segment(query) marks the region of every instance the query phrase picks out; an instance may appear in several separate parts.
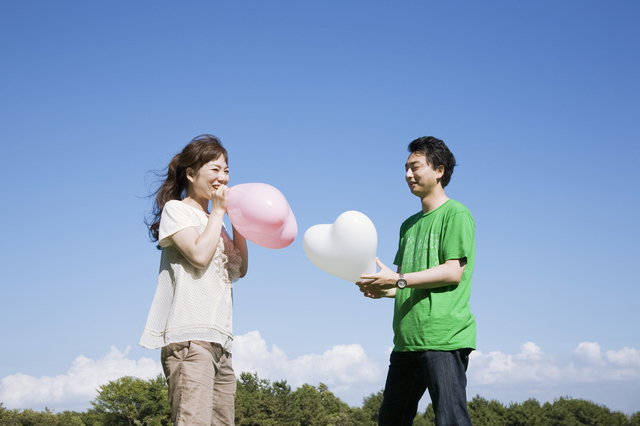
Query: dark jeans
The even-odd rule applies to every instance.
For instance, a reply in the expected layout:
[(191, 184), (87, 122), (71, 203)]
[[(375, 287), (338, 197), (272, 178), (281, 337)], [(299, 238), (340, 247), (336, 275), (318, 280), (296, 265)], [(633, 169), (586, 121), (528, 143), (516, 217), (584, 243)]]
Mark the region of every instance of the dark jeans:
[(412, 425), (417, 411), (418, 404), (426, 389), (429, 390), (435, 413), (435, 421), (437, 426), (464, 425), (472, 425), (467, 409), (466, 392), (466, 372), (468, 364), (470, 349), (451, 351), (392, 352), (388, 374), (383, 396), (383, 402), (379, 414), (378, 426), (397, 426)]

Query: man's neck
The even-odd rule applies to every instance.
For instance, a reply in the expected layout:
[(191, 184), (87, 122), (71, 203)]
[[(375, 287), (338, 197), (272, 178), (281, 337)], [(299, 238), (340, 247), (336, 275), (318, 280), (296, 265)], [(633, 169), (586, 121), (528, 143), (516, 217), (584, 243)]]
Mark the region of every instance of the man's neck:
[(422, 209), (423, 213), (428, 213), (436, 209), (449, 200), (445, 193), (443, 188), (439, 187), (430, 194), (421, 199)]

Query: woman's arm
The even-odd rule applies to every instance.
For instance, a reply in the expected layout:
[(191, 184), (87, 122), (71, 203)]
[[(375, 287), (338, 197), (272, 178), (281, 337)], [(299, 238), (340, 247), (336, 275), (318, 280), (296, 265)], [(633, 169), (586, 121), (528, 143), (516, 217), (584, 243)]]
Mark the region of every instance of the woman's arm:
[(196, 268), (205, 268), (211, 261), (216, 251), (222, 228), (222, 215), (215, 215), (212, 213), (209, 217), (208, 222), (203, 233), (200, 235), (195, 227), (189, 227), (177, 232), (171, 237), (173, 242), (186, 259)]
[(197, 268), (205, 268), (211, 261), (216, 251), (221, 234), (223, 223), (223, 219), (226, 209), (228, 187), (222, 185), (216, 190), (212, 192), (211, 199), (212, 208), (204, 232), (200, 235), (195, 227), (186, 228), (176, 233), (171, 237), (173, 242), (179, 250), (192, 265)]
[(240, 234), (234, 227), (233, 230), (233, 244), (238, 250), (242, 259), (242, 263), (240, 267), (240, 279), (246, 275), (248, 268), (248, 252), (247, 245), (245, 237)]

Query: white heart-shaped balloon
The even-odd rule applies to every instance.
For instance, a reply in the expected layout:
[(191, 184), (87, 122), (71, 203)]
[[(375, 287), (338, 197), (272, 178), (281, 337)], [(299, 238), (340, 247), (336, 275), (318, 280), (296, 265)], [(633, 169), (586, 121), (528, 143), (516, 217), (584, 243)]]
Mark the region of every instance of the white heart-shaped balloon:
[(329, 273), (340, 278), (353, 282), (359, 281), (362, 274), (376, 273), (376, 268), (377, 232), (371, 220), (365, 214), (355, 211), (348, 211), (341, 214), (333, 224), (322, 224), (313, 226), (306, 231), (303, 237), (303, 247), (306, 255), (316, 266)]

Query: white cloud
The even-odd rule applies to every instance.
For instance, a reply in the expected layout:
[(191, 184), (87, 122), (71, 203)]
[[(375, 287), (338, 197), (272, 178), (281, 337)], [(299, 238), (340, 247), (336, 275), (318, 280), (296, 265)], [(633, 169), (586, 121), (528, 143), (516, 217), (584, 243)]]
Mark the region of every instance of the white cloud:
[(66, 374), (53, 377), (45, 376), (37, 378), (19, 373), (5, 377), (0, 382), (0, 399), (7, 408), (30, 408), (39, 409), (45, 406), (54, 407), (64, 407), (61, 409), (75, 409), (84, 410), (89, 406), (89, 402), (95, 398), (99, 386), (124, 376), (133, 376), (143, 378), (154, 377), (162, 371), (159, 363), (144, 357), (137, 361), (126, 358), (130, 348), (120, 352), (116, 347), (111, 347), (110, 351), (103, 357), (96, 361), (81, 355), (77, 357)]
[(535, 398), (541, 401), (551, 401), (555, 398), (568, 395), (575, 398), (583, 398), (605, 405), (614, 410), (620, 410), (630, 413), (640, 410), (640, 404), (638, 398), (640, 394), (640, 351), (627, 347), (617, 351), (611, 350), (603, 353), (599, 344), (594, 342), (582, 342), (570, 353), (570, 360), (562, 362), (557, 357), (544, 354), (539, 347), (531, 341), (521, 346), (520, 353), (513, 355), (495, 351), (487, 353), (477, 351), (472, 353), (468, 373), (468, 393), (471, 397), (477, 393), (486, 398), (494, 398), (506, 403)]
[(478, 385), (486, 385), (502, 383), (524, 382), (525, 381), (536, 382), (553, 380), (558, 377), (559, 371), (552, 358), (544, 354), (538, 346), (530, 341), (521, 346), (521, 352), (515, 355), (505, 354), (499, 351), (493, 351), (486, 354), (475, 350), (471, 355), (468, 376), (469, 382)]
[(594, 342), (583, 342), (572, 353), (572, 359), (569, 369), (574, 376), (576, 380), (584, 382), (607, 381), (612, 381), (616, 382), (621, 381), (640, 380), (640, 351), (633, 348), (626, 347), (618, 351), (610, 350), (603, 354), (599, 344)]
[(640, 368), (640, 351), (634, 348), (625, 347), (619, 351), (607, 351), (606, 356), (607, 360), (613, 365), (620, 367), (636, 368)]
[[(543, 401), (566, 395), (589, 399), (616, 409), (632, 412), (640, 410), (638, 399), (640, 392), (640, 350), (628, 347), (603, 352), (599, 344), (594, 342), (581, 342), (567, 360), (545, 354), (535, 343), (526, 342), (517, 354), (506, 354), (500, 351), (472, 352), (468, 373), (469, 391), (470, 397), (478, 393), (487, 398), (496, 398), (505, 403), (522, 400), (533, 397)], [(270, 348), (257, 330), (237, 337), (234, 344), (234, 367), (238, 375), (243, 371), (254, 372), (261, 378), (276, 381), (285, 380), (294, 388), (306, 383), (316, 386), (321, 382), (326, 384), (336, 395), (351, 405), (360, 405), (363, 398), (382, 389), (386, 373), (386, 354), (380, 355), (385, 368), (381, 368), (381, 361), (368, 356), (359, 344), (337, 345), (320, 354), (308, 354), (290, 360), (282, 349), (272, 344)], [(78, 356), (66, 374), (53, 377), (45, 376), (38, 378), (19, 373), (4, 377), (0, 382), (0, 400), (7, 408), (32, 408), (40, 410), (47, 406), (58, 411), (67, 409), (86, 410), (97, 394), (99, 386), (126, 375), (144, 378), (154, 377), (161, 372), (160, 362), (144, 357), (137, 360), (128, 359), (129, 347), (124, 352), (112, 347), (106, 355), (96, 360)]]
[[(317, 386), (320, 382), (324, 383), (342, 399), (354, 405), (359, 405), (363, 397), (380, 390), (384, 376), (379, 364), (367, 356), (361, 346), (356, 344), (335, 346), (321, 354), (310, 354), (289, 360), (284, 352), (273, 344), (270, 351), (258, 332), (254, 331), (234, 338), (234, 368), (239, 376), (242, 371), (256, 372), (260, 378), (274, 380), (286, 380), (294, 388), (306, 383)], [(45, 376), (38, 378), (19, 373), (5, 377), (0, 382), (0, 400), (7, 408), (27, 408), (42, 409), (47, 406), (58, 411), (72, 409), (83, 411), (90, 406), (90, 402), (96, 397), (99, 386), (124, 376), (147, 378), (153, 377), (162, 372), (160, 363), (144, 356), (136, 361), (127, 358), (129, 347), (123, 352), (112, 346), (110, 350), (102, 359), (94, 360), (79, 355), (66, 374), (53, 377)]]
[[(340, 397), (355, 405), (360, 403), (363, 397), (381, 389), (386, 372), (382, 370), (379, 363), (367, 356), (362, 347), (356, 344), (335, 346), (321, 354), (310, 354), (289, 360), (284, 352), (274, 344), (270, 351), (257, 330), (241, 336), (236, 336), (234, 343), (234, 368), (238, 374), (242, 372), (256, 372), (260, 378), (272, 380), (285, 380), (295, 388), (305, 383), (316, 386), (321, 382), (327, 385), (333, 392), (340, 393)], [(357, 393), (359, 397), (352, 402), (346, 395)]]
[(471, 366), (469, 370), (469, 382), (477, 385), (529, 383), (543, 383), (555, 385), (566, 382), (621, 381), (635, 380), (640, 379), (640, 351), (632, 348), (624, 348), (618, 351), (611, 350), (603, 354), (599, 344), (594, 342), (582, 342), (571, 354), (571, 361), (563, 366), (555, 357), (544, 354), (538, 346), (530, 341), (521, 346), (521, 352), (515, 355), (505, 354), (499, 351), (495, 351), (485, 354), (479, 351), (473, 352), (471, 356)]

